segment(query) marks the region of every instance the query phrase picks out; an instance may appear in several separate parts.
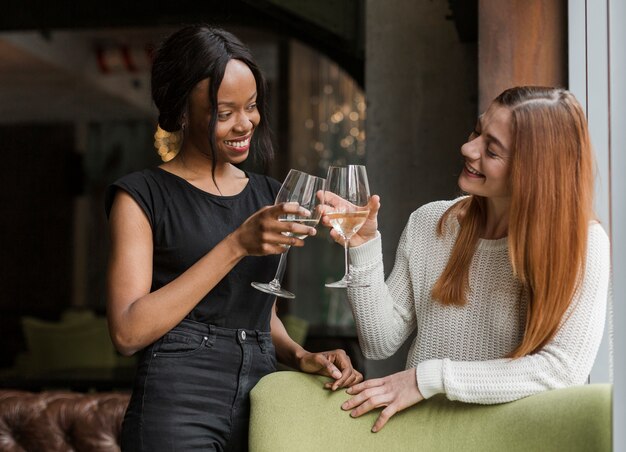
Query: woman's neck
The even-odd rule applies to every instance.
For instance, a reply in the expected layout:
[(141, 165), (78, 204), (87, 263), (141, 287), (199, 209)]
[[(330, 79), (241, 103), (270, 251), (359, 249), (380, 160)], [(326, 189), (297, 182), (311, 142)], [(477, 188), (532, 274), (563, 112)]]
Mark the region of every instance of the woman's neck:
[(220, 178), (227, 174), (231, 165), (227, 163), (214, 162), (209, 154), (203, 153), (194, 148), (185, 146), (185, 141), (175, 159), (171, 161), (187, 174), (194, 178), (198, 178), (213, 177)]
[(481, 234), (481, 238), (492, 240), (504, 238), (508, 235), (509, 216), (510, 202), (510, 198), (487, 198), (487, 206), (485, 226)]
[(183, 178), (193, 185), (205, 191), (218, 195), (231, 195), (239, 193), (247, 183), (245, 173), (228, 162), (214, 164), (214, 162), (207, 156), (189, 152), (181, 151), (173, 160), (163, 165), (163, 168)]

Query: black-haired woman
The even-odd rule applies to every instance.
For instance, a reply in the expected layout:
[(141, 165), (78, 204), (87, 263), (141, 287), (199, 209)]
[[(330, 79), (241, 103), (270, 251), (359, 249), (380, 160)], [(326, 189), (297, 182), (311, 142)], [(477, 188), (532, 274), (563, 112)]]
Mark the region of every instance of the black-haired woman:
[(342, 350), (311, 354), (290, 339), (276, 314), (274, 298), (250, 287), (251, 280), (271, 279), (277, 263), (277, 255), (285, 251), (285, 245), (302, 246), (303, 240), (281, 234), (287, 230), (314, 236), (315, 230), (304, 225), (278, 222), (278, 215), (297, 211), (297, 204), (272, 205), (280, 184), (273, 179), (236, 168), (251, 154), (267, 161), (272, 155), (265, 108), (266, 92), (264, 80), (248, 49), (231, 33), (204, 25), (193, 25), (173, 33), (158, 49), (152, 69), (152, 96), (159, 113), (159, 126), (167, 132), (181, 132), (181, 148), (175, 158), (159, 167), (129, 174), (108, 187), (106, 203), (111, 235), (111, 250), (107, 287), (107, 306), (111, 336), (118, 350), (125, 355), (141, 352), (131, 401), (123, 423), (122, 442), (123, 450), (247, 450), (249, 391), (261, 377), (275, 370), (276, 359), (302, 371), (334, 377), (332, 389), (349, 386), (363, 380)]

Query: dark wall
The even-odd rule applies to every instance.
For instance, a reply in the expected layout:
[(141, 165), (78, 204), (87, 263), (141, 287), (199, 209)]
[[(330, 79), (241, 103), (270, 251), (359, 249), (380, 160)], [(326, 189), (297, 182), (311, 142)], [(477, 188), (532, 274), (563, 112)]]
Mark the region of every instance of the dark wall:
[(73, 195), (80, 180), (73, 172), (76, 167), (73, 153), (74, 139), (72, 126), (65, 124), (0, 125), (0, 150), (4, 163), (0, 168), (0, 209), (1, 213), (0, 230), (0, 322), (1, 340), (0, 366), (7, 365), (22, 342), (19, 315), (36, 315), (40, 317), (54, 318), (71, 303)]

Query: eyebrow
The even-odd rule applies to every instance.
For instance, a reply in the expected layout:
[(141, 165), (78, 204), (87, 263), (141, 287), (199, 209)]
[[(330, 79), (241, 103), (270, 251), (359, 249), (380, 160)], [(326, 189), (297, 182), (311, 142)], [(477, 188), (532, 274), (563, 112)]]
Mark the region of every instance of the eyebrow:
[[(491, 134), (487, 133), (485, 133), (485, 134), (490, 141), (494, 143), (503, 150), (507, 152), (509, 152), (507, 148), (504, 146), (500, 140)], [(482, 124), (482, 116), (484, 115), (480, 115), (478, 119), (478, 123), (480, 127), (481, 133), (482, 134), (483, 127)]]
[[(218, 102), (218, 106), (236, 106), (236, 103), (234, 102)], [(256, 97), (257, 97), (257, 92), (255, 92), (248, 98), (247, 102), (249, 102)]]

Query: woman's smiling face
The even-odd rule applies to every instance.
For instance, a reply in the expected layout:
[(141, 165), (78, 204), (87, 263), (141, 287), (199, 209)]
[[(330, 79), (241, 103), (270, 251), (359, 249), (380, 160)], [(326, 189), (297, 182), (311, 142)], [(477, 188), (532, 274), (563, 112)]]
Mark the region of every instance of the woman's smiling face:
[[(239, 60), (232, 59), (227, 63), (222, 81), (217, 94), (217, 114), (215, 130), (215, 136), (216, 148), (214, 154), (217, 163), (228, 163), (237, 164), (243, 162), (249, 155), (250, 144), (252, 136), (261, 119), (256, 103), (257, 93), (256, 81), (252, 72), (246, 64)], [(209, 80), (205, 79), (197, 84), (190, 95), (188, 133), (187, 138), (192, 146), (200, 150), (207, 155), (211, 156), (208, 130), (211, 113), (208, 94), (209, 86)]]
[(459, 187), (467, 193), (488, 198), (507, 198), (511, 195), (509, 176), (509, 161), (511, 154), (512, 135), (511, 130), (511, 110), (493, 102), (488, 109), (479, 119), (475, 130), (470, 136), (468, 141), (460, 149), (465, 161), (465, 165), (458, 180)]

